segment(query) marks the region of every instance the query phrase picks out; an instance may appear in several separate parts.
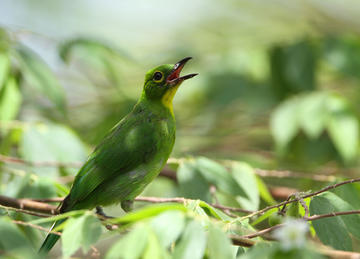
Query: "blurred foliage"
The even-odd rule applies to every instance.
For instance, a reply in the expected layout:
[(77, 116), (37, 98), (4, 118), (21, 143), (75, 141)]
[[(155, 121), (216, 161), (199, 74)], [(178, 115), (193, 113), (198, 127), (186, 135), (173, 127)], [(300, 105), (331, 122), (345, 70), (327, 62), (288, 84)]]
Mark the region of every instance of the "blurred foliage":
[[(190, 199), (184, 204), (149, 205), (137, 203), (135, 211), (113, 219), (122, 226), (112, 233), (105, 230), (91, 212), (79, 212), (63, 226), (62, 247), (54, 250), (53, 255), (71, 256), (81, 247), (80, 256), (87, 258), (94, 252), (91, 246), (98, 247), (103, 258), (323, 258), (315, 251), (313, 239), (309, 237), (303, 247), (285, 251), (279, 242), (269, 242), (257, 237), (258, 244), (249, 249), (232, 245), (228, 234), (242, 235), (283, 222), (289, 217), (302, 218), (306, 212), (301, 204), (295, 203), (281, 210), (273, 209), (251, 220), (238, 220), (244, 214), (236, 212), (236, 219), (209, 205), (214, 203), (251, 210), (257, 210), (276, 203), (269, 189), (275, 186), (287, 186), (303, 191), (320, 188), (325, 183), (310, 179), (313, 174), (329, 174), (338, 180), (359, 176), (360, 62), (360, 40), (357, 14), (360, 8), (357, 2), (299, 0), (290, 2), (279, 0), (275, 8), (273, 1), (227, 1), (221, 4), (191, 3), (194, 7), (180, 13), (180, 3), (164, 4), (162, 13), (167, 20), (160, 25), (147, 15), (159, 12), (143, 12), (142, 24), (110, 21), (116, 28), (104, 26), (96, 19), (96, 27), (80, 25), (82, 33), (72, 31), (64, 36), (64, 25), (57, 30), (53, 23), (68, 22), (69, 7), (66, 3), (27, 3), (25, 8), (32, 8), (32, 18), (48, 13), (49, 33), (53, 38), (5, 26), (0, 29), (0, 154), (25, 159), (29, 164), (0, 163), (0, 194), (18, 198), (47, 198), (67, 195), (78, 166), (64, 166), (81, 163), (109, 129), (130, 111), (140, 94), (145, 72), (154, 65), (174, 62), (185, 56), (194, 56), (192, 64), (185, 68), (201, 74), (179, 89), (174, 105), (177, 122), (177, 139), (172, 156), (180, 158), (167, 165), (177, 173), (177, 182), (158, 177), (144, 192), (143, 196), (180, 197)], [(0, 208), (0, 258), (38, 258), (36, 251), (42, 239), (43, 231), (16, 224), (15, 219), (49, 227), (53, 218), (40, 222), (34, 217)], [(357, 214), (313, 221), (309, 231), (324, 244), (340, 250), (360, 251), (360, 219)], [(359, 209), (360, 184), (347, 185), (305, 201), (312, 215)], [(309, 177), (259, 177), (255, 168), (300, 171)], [(112, 32), (110, 37), (91, 36), (88, 29)], [(106, 208), (107, 213), (118, 215), (122, 213), (117, 206)], [(178, 13), (194, 14), (194, 19), (179, 19)], [(134, 30), (138, 38), (137, 44), (131, 45)]]

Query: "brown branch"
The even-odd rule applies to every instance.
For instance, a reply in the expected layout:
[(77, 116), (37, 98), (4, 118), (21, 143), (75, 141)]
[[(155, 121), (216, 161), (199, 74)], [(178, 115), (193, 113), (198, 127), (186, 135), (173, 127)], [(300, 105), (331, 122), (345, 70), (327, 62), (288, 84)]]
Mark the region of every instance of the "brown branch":
[(11, 198), (6, 196), (0, 195), (0, 204), (7, 207), (10, 207), (18, 209), (27, 211), (44, 213), (54, 215), (58, 214), (57, 213), (57, 207), (52, 205), (27, 199), (19, 199)]
[(333, 212), (326, 214), (316, 215), (308, 216), (310, 217), (305, 216), (304, 219), (308, 221), (312, 221), (324, 218), (332, 217), (336, 216), (349, 215), (356, 214), (360, 214), (360, 210), (353, 210), (351, 211), (345, 211), (337, 212)]

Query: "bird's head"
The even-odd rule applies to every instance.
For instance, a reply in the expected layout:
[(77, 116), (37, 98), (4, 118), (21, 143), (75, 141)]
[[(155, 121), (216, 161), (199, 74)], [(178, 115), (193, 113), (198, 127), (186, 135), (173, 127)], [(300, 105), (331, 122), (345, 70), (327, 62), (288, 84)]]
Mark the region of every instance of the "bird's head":
[(144, 93), (147, 99), (150, 100), (160, 101), (167, 107), (171, 109), (172, 105), (172, 101), (175, 94), (178, 88), (183, 81), (193, 77), (198, 74), (189, 74), (184, 76), (180, 76), (180, 73), (187, 61), (191, 60), (191, 57), (186, 57), (178, 62), (174, 65), (170, 64), (162, 65), (150, 70), (146, 73), (144, 87)]

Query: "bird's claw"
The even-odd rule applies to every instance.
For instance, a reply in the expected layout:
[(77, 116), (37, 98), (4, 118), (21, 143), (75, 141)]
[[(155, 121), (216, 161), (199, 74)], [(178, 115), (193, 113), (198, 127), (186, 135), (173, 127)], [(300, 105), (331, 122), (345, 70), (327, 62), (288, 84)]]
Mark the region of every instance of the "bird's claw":
[(124, 200), (126, 201), (122, 201), (121, 204), (121, 208), (126, 212), (128, 212), (132, 210), (133, 208), (134, 201), (132, 200)]
[(110, 216), (107, 216), (104, 212), (102, 207), (100, 206), (96, 206), (96, 214), (107, 219), (114, 218)]

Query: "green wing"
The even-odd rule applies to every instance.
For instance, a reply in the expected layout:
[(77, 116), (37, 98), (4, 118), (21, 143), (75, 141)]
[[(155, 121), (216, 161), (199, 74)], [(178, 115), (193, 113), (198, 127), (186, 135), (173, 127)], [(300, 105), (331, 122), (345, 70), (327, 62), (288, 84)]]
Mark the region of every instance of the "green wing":
[(89, 194), (97, 188), (101, 184), (114, 178), (120, 174), (124, 174), (131, 171), (138, 166), (150, 160), (157, 152), (157, 136), (154, 124), (149, 121), (149, 116), (142, 111), (138, 112), (132, 112), (116, 125), (94, 151), (90, 156), (88, 160), (80, 170), (75, 179), (69, 195), (65, 199), (61, 209), (62, 212), (73, 209), (76, 204), (83, 200), (93, 198)]

